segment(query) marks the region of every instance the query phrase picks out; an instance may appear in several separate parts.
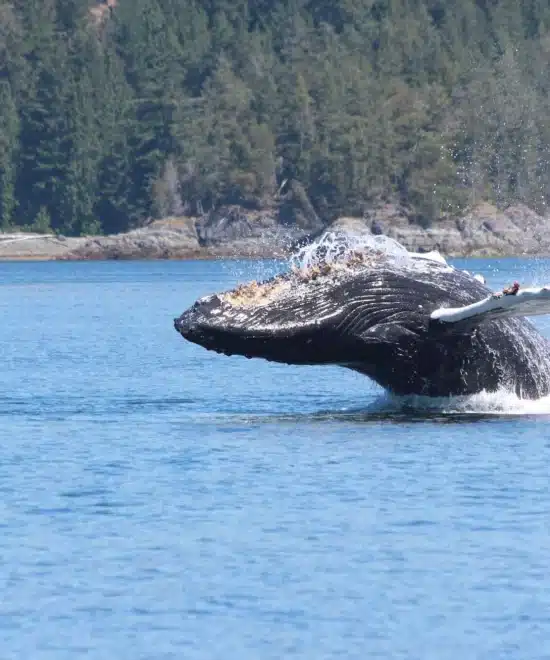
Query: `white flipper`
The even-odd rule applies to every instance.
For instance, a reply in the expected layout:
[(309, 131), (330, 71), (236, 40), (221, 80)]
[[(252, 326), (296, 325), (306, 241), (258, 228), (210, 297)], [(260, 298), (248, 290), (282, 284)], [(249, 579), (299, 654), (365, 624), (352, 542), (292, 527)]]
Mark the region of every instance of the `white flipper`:
[(541, 315), (550, 314), (550, 284), (548, 287), (520, 289), (515, 295), (495, 294), (475, 303), (466, 306), (455, 308), (439, 308), (430, 315), (430, 319), (451, 324), (469, 320), (479, 323), (492, 319)]

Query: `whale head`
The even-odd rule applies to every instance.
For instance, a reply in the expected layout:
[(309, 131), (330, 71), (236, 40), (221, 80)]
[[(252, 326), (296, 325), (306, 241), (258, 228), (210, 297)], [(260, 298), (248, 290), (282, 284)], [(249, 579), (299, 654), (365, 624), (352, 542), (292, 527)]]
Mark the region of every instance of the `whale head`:
[(184, 338), (207, 349), (228, 355), (242, 355), (250, 358), (255, 357), (290, 364), (323, 364), (338, 363), (346, 353), (344, 346), (346, 340), (338, 331), (340, 318), (345, 314), (345, 308), (338, 301), (337, 291), (320, 282), (308, 281), (295, 274), (286, 274), (261, 283), (252, 282), (230, 291), (203, 297), (174, 321), (175, 328)]

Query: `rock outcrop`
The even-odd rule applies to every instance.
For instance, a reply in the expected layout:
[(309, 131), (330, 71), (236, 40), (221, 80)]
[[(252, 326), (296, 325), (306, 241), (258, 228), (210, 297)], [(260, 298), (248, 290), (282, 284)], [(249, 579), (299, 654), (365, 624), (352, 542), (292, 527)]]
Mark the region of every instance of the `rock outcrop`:
[(548, 219), (539, 215), (524, 205), (514, 205), (502, 211), (487, 203), (482, 203), (460, 218), (450, 219), (443, 219), (426, 228), (410, 221), (403, 209), (392, 205), (380, 208), (361, 218), (341, 218), (332, 224), (329, 229), (348, 229), (355, 232), (367, 232), (375, 235), (384, 234), (398, 241), (411, 251), (422, 252), (436, 250), (448, 256), (501, 256), (550, 255), (550, 234), (546, 231)]
[(129, 259), (156, 259), (189, 258), (201, 256), (201, 250), (195, 225), (195, 218), (186, 217), (184, 218), (170, 218), (160, 221), (155, 221), (146, 227), (115, 235), (87, 237), (67, 240), (75, 242), (71, 248), (62, 258), (74, 260)]
[(0, 260), (52, 260), (60, 258), (67, 254), (73, 242), (81, 239), (70, 239), (52, 234), (43, 234), (23, 232), (16, 232), (12, 233), (0, 233)]
[(287, 224), (279, 221), (275, 212), (271, 211), (245, 211), (239, 207), (230, 207), (220, 212), (205, 215), (196, 222), (196, 227), (199, 243), (209, 253), (222, 256), (265, 257), (275, 257), (287, 255), (295, 246), (319, 233), (322, 227), (302, 222), (302, 226)]
[(180, 219), (169, 219), (153, 223), (147, 227), (120, 234), (107, 236), (71, 237), (28, 233), (0, 234), (0, 259), (48, 259), (71, 260), (187, 258), (200, 255), (201, 251), (193, 217)]
[[(239, 207), (227, 207), (200, 217), (169, 218), (152, 222), (148, 226), (117, 235), (70, 238), (51, 234), (46, 235), (20, 232), (0, 234), (0, 260), (17, 259), (50, 259), (67, 260), (108, 259), (176, 259), (222, 257), (283, 257), (299, 245), (312, 239), (322, 231), (316, 220), (293, 224), (280, 221), (275, 211), (247, 211)], [(521, 205), (512, 206), (502, 211), (487, 203), (482, 203), (461, 217), (443, 219), (426, 228), (412, 221), (401, 207), (390, 205), (381, 207), (360, 217), (341, 217), (324, 230), (345, 229), (357, 233), (384, 234), (398, 241), (411, 251), (422, 252), (437, 250), (448, 256), (495, 256), (550, 255), (550, 233), (546, 232), (548, 219)]]

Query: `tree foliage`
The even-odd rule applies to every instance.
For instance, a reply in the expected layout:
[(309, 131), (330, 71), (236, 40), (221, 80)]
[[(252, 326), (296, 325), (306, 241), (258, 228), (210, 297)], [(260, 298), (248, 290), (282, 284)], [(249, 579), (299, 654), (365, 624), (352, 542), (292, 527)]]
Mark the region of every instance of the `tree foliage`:
[(279, 193), (291, 189), (300, 208), (326, 223), (339, 214), (359, 214), (375, 204), (393, 202), (405, 205), (419, 222), (427, 224), (483, 198), (503, 206), (520, 200), (542, 211), (550, 204), (550, 4), (536, 0), (251, 0), (0, 0), (0, 228), (32, 226), (71, 234), (122, 231), (156, 217), (185, 213), (194, 214), (225, 204), (278, 209), (292, 222), (291, 197)]

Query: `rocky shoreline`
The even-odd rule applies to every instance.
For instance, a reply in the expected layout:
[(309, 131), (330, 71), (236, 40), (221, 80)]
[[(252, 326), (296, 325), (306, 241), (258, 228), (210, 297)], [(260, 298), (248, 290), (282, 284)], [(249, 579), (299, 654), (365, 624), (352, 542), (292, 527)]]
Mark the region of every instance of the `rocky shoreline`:
[[(121, 234), (106, 236), (67, 237), (50, 234), (36, 234), (20, 232), (0, 234), (0, 260), (68, 260), (262, 258), (286, 256), (296, 246), (311, 240), (324, 231), (317, 222), (288, 225), (281, 224), (271, 212), (248, 212), (238, 207), (230, 207), (202, 217), (183, 217), (154, 221), (145, 227)], [(411, 251), (422, 252), (437, 250), (447, 256), (537, 256), (550, 255), (550, 234), (547, 230), (549, 219), (522, 205), (515, 205), (502, 210), (483, 202), (462, 217), (443, 219), (426, 229), (410, 220), (404, 210), (392, 205), (381, 207), (362, 217), (341, 217), (324, 230), (336, 229), (376, 235), (386, 235), (397, 240)]]

